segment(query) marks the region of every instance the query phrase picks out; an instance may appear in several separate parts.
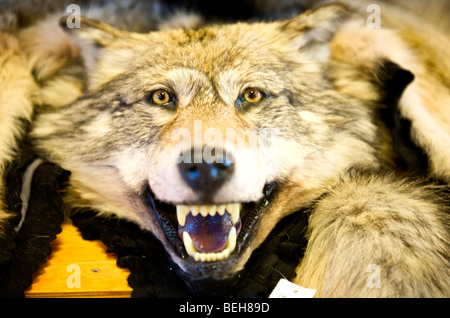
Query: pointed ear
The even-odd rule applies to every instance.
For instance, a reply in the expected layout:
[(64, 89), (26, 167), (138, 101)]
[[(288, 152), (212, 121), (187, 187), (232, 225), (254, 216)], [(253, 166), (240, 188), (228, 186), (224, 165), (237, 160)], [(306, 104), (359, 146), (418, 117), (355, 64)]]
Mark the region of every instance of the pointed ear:
[(132, 52), (126, 44), (126, 36), (127, 32), (116, 29), (104, 23), (86, 18), (81, 17), (78, 26), (69, 27), (67, 21), (68, 17), (62, 17), (59, 22), (61, 27), (69, 34), (80, 48), (82, 57), (86, 68), (88, 83), (88, 89), (92, 90), (107, 82), (119, 74), (124, 72), (129, 63), (130, 58), (132, 58)]
[(94, 20), (83, 17), (80, 17), (79, 24), (69, 24), (70, 16), (64, 16), (60, 19), (59, 24), (64, 30), (77, 36), (81, 39), (95, 43), (101, 46), (105, 46), (116, 38), (121, 36), (122, 31), (116, 29), (104, 23)]
[(350, 14), (351, 11), (349, 5), (339, 2), (323, 6), (313, 10), (309, 10), (296, 17), (285, 22), (281, 26), (282, 31), (297, 49), (306, 51), (311, 47), (315, 48), (319, 45), (328, 44), (333, 36)]

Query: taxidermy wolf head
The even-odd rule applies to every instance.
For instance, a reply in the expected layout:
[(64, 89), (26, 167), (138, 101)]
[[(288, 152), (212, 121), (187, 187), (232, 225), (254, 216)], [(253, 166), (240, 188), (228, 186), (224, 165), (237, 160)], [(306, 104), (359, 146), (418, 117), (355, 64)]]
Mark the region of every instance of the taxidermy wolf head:
[(213, 25), (190, 30), (178, 29), (151, 32), (146, 34), (121, 31), (105, 24), (87, 19), (81, 19), (81, 28), (68, 29), (63, 18), (62, 24), (80, 46), (87, 73), (87, 93), (72, 104), (40, 114), (36, 119), (32, 132), (33, 144), (40, 155), (72, 172), (65, 200), (70, 209), (92, 208), (104, 215), (114, 215), (135, 222), (152, 233), (160, 240), (171, 259), (191, 281), (230, 279), (242, 270), (252, 253), (267, 237), (279, 220), (307, 205), (323, 193), (323, 185), (332, 182), (344, 171), (356, 165), (375, 167), (381, 164), (377, 149), (381, 142), (370, 107), (358, 100), (334, 90), (324, 71), (329, 52), (327, 44), (348, 13), (345, 5), (337, 4), (310, 11), (290, 20), (267, 23), (241, 23), (226, 25)]

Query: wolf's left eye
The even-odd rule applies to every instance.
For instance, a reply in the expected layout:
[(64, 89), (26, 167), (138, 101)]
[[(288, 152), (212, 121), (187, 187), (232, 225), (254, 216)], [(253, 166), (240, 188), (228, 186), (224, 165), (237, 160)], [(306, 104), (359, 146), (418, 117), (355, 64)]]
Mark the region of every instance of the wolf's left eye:
[(241, 96), (237, 99), (236, 104), (239, 110), (243, 111), (244, 110), (252, 105), (257, 105), (265, 97), (264, 93), (260, 90), (255, 88), (248, 88), (240, 95)]
[(262, 94), (260, 90), (254, 88), (250, 88), (245, 91), (243, 96), (245, 100), (246, 101), (250, 103), (256, 103), (262, 100)]

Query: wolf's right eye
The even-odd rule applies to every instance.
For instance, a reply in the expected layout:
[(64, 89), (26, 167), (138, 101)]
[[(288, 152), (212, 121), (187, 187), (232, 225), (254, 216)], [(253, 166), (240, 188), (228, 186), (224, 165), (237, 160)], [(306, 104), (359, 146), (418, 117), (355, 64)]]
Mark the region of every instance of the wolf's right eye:
[(176, 107), (174, 99), (170, 93), (165, 90), (161, 89), (158, 89), (148, 94), (146, 97), (147, 102), (151, 104), (161, 106), (170, 110), (175, 110)]

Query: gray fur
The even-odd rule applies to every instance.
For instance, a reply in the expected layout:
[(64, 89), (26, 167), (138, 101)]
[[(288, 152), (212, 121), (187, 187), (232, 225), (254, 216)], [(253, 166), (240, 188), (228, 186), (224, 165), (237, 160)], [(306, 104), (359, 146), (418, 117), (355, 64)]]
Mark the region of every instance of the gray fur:
[[(68, 211), (91, 208), (105, 215), (115, 215), (135, 222), (155, 235), (162, 243), (173, 261), (189, 275), (206, 275), (218, 280), (234, 275), (242, 269), (253, 252), (282, 218), (314, 203), (308, 231), (309, 245), (297, 271), (296, 283), (318, 290), (318, 297), (448, 297), (450, 293), (450, 253), (448, 195), (446, 188), (427, 185), (395, 172), (391, 137), (378, 117), (379, 109), (385, 107), (376, 67), (391, 56), (364, 54), (360, 60), (345, 55), (348, 50), (337, 50), (346, 39), (337, 33), (353, 11), (346, 5), (336, 3), (289, 20), (266, 23), (241, 23), (199, 27), (199, 20), (179, 21), (172, 26), (191, 25), (195, 28), (172, 28), (168, 22), (158, 31), (147, 33), (128, 32), (100, 22), (83, 18), (81, 29), (66, 29), (68, 35), (57, 30), (66, 51), (73, 58), (55, 68), (54, 52), (48, 47), (24, 46), (30, 60), (37, 61), (43, 102), (32, 125), (31, 139), (36, 153), (72, 172), (65, 202)], [(190, 149), (191, 143), (179, 143), (171, 137), (177, 127), (194, 133), (196, 120), (201, 120), (203, 129), (214, 128), (225, 134), (226, 129), (277, 128), (277, 150), (272, 152), (267, 143), (260, 150), (250, 146), (236, 161), (234, 174), (212, 198), (215, 204), (256, 202), (262, 198), (264, 186), (275, 181), (279, 184), (277, 193), (254, 223), (248, 241), (210, 271), (199, 272), (197, 263), (180, 255), (169, 241), (155, 216), (142, 199), (149, 187), (157, 199), (168, 204), (202, 204), (201, 199), (182, 180), (176, 167), (177, 149)], [(162, 88), (174, 96), (174, 104), (169, 107), (151, 104), (151, 92)], [(368, 288), (366, 268), (373, 263), (381, 268), (381, 288)], [(255, 105), (238, 102), (246, 88), (256, 88), (264, 92), (264, 98)], [(448, 176), (444, 159), (438, 162), (431, 174), (444, 180)], [(388, 32), (380, 33), (396, 44), (394, 57), (402, 56), (403, 42)], [(22, 41), (42, 32), (39, 24), (18, 35)], [(68, 98), (57, 88), (69, 78), (71, 82)], [(432, 162), (437, 149), (444, 149), (445, 142), (434, 145), (427, 155)], [(410, 89), (407, 95), (409, 101), (416, 101)], [(422, 70), (418, 65), (406, 60), (407, 65)], [(71, 75), (83, 72), (87, 79)], [(421, 120), (411, 114), (414, 125)], [(429, 140), (428, 132), (424, 129), (424, 140)]]

